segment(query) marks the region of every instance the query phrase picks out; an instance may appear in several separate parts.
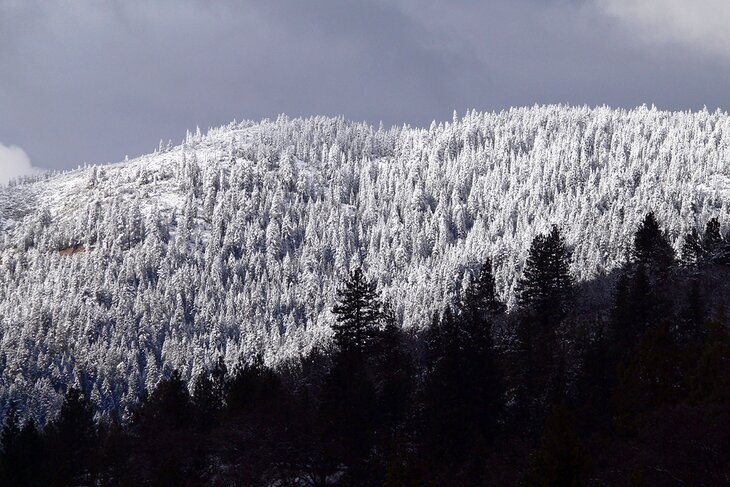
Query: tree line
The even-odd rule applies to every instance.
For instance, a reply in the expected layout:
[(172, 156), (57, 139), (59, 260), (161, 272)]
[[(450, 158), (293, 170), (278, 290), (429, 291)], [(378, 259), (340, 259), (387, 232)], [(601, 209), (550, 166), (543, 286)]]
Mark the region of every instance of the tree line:
[(724, 484), (730, 474), (730, 339), (726, 306), (730, 268), (730, 239), (715, 219), (686, 236), (679, 257), (652, 212), (639, 223), (623, 267), (585, 284), (576, 282), (570, 271), (571, 253), (558, 226), (533, 239), (517, 289), (517, 307), (509, 311), (496, 292), (492, 262), (487, 260), (470, 284), (422, 331), (403, 329), (390, 302), (381, 298), (374, 280), (356, 267), (338, 290), (330, 344), (272, 369), (258, 356), (229, 370), (221, 358), (213, 368), (198, 375), (190, 389), (175, 370), (142, 399), (131, 416), (96, 424), (88, 391), (68, 388), (60, 413), (42, 430), (31, 420), (22, 423), (12, 408), (6, 416), (1, 438), (0, 481), (1, 485), (98, 485), (479, 486), (486, 485), (551, 486), (612, 485), (643, 486)]

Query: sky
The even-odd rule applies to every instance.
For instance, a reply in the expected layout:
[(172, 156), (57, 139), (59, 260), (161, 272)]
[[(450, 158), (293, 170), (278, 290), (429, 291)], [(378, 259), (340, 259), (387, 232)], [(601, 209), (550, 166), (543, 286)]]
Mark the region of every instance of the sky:
[(730, 104), (730, 2), (724, 0), (241, 0), (0, 0), (0, 183), (18, 175), (41, 169), (69, 169), (85, 163), (113, 162), (153, 151), (161, 139), (180, 143), (187, 129), (206, 128), (244, 119), (274, 118), (282, 112), (292, 116), (341, 115), (351, 120), (427, 126), (433, 120), (449, 120), (454, 110), (496, 111), (514, 106), (555, 103), (632, 108), (644, 104), (670, 110), (727, 109)]

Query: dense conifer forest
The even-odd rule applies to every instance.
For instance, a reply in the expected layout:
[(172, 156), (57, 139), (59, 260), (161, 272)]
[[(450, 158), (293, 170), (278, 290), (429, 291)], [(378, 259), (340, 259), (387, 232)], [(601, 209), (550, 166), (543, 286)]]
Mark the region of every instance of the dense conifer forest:
[[(378, 127), (327, 117), (237, 122), (207, 131), (193, 130), (177, 145), (162, 143), (154, 153), (118, 163), (26, 178), (0, 190), (0, 420), (13, 403), (22, 421), (32, 418), (42, 427), (57, 415), (68, 388), (77, 387), (90, 397), (97, 421), (109, 421), (112, 410), (127, 422), (141, 397), (149, 395), (175, 369), (191, 391), (195, 377), (215, 366), (220, 356), (231, 372), (240, 362), (260, 355), (266, 366), (277, 368), (332, 341), (336, 292), (353, 268), (362, 268), (403, 329), (416, 336), (449, 306), (458, 314), (455, 304), (477, 278), (483, 261), (491, 258), (496, 294), (511, 313), (545, 291), (520, 284), (532, 239), (558, 224), (572, 256), (568, 269), (577, 287), (595, 295), (596, 305), (580, 299), (577, 306), (607, 309), (611, 294), (598, 283), (611, 283), (625, 262), (637, 221), (653, 209), (673, 249), (680, 252), (685, 234), (715, 218), (725, 226), (730, 220), (730, 116), (721, 112), (666, 112), (647, 107), (630, 110), (538, 105), (493, 113), (470, 111), (429, 127)], [(496, 336), (500, 344), (506, 339), (499, 324)]]
[(515, 306), (507, 307), (495, 284), (494, 263), (486, 259), (475, 278), (422, 328), (403, 328), (394, 303), (378, 289), (376, 277), (355, 266), (337, 286), (331, 341), (272, 366), (260, 356), (244, 357), (232, 368), (221, 358), (194, 377), (190, 388), (178, 370), (171, 371), (123, 417), (117, 410), (99, 422), (89, 392), (69, 387), (59, 412), (44, 426), (20, 418), (11, 404), (1, 433), (0, 485), (38, 485), (445, 486), (577, 486), (588, 485), (623, 486), (726, 485), (730, 478), (730, 344), (727, 299), (730, 295), (730, 237), (715, 218), (687, 232), (677, 253), (656, 215), (649, 213), (636, 223), (623, 265), (594, 279), (579, 282), (571, 270), (572, 253), (561, 228), (555, 225), (533, 238), (515, 288)]

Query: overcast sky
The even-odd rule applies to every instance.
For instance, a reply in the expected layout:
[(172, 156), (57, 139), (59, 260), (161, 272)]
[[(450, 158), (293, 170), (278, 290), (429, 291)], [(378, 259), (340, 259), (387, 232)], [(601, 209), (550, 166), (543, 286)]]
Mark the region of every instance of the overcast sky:
[(668, 109), (727, 109), (730, 104), (730, 2), (723, 0), (271, 0), (250, 1), (180, 0), (113, 1), (81, 0), (0, 0), (0, 180), (37, 168), (69, 168), (85, 162), (110, 162), (152, 151), (160, 139), (180, 141), (188, 128), (206, 128), (237, 120), (292, 115), (338, 115), (374, 123), (427, 125), (432, 120), (449, 120), (454, 109), (499, 110), (511, 106), (560, 103), (633, 107), (645, 103)]

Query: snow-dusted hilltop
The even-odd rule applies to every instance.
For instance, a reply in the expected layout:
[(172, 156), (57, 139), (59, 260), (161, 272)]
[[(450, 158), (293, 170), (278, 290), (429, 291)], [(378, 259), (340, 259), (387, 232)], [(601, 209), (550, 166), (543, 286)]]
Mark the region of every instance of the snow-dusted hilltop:
[(406, 327), (423, 325), (456, 294), (487, 255), (494, 259), (498, 287), (508, 301), (532, 237), (557, 222), (574, 248), (574, 272), (580, 280), (617, 266), (624, 258), (626, 245), (641, 216), (651, 208), (677, 243), (687, 228), (717, 215), (725, 223), (730, 215), (730, 117), (723, 113), (668, 113), (645, 108), (629, 111), (548, 106), (485, 114), (472, 112), (460, 119), (422, 129), (379, 129), (338, 119), (322, 118), (236, 123), (202, 134), (189, 134), (182, 145), (126, 162), (73, 171), (0, 190), (0, 407), (12, 398), (21, 399), (39, 418), (58, 407), (63, 384), (81, 382), (102, 410), (123, 409), (169, 370), (178, 367), (188, 378), (223, 355), (231, 366), (241, 356), (261, 351), (270, 363), (305, 350), (328, 336), (334, 290), (350, 267), (360, 265), (378, 280), (383, 296), (391, 300)]

